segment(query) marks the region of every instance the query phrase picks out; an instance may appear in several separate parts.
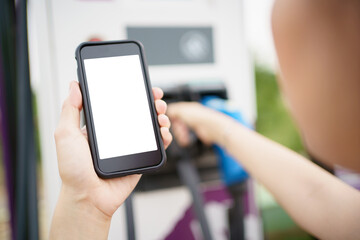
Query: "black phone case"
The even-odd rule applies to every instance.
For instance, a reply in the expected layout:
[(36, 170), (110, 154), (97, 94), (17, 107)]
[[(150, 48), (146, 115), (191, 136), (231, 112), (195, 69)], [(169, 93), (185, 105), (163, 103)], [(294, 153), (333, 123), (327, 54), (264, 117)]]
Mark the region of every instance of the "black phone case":
[(94, 167), (95, 171), (99, 177), (107, 179), (112, 178), (124, 176), (132, 174), (139, 174), (157, 171), (160, 168), (165, 165), (166, 161), (166, 155), (161, 136), (160, 129), (157, 119), (153, 119), (155, 124), (155, 132), (156, 138), (159, 142), (159, 146), (162, 157), (161, 162), (157, 165), (127, 170), (121, 170), (108, 173), (101, 170), (99, 166), (99, 161), (106, 161), (98, 158), (98, 152), (94, 134), (94, 128), (91, 110), (89, 104), (90, 99), (89, 98), (87, 83), (84, 77), (84, 68), (83, 64), (81, 60), (80, 52), (83, 47), (88, 46), (92, 46), (110, 44), (133, 43), (138, 45), (140, 51), (141, 63), (143, 66), (145, 77), (145, 83), (147, 92), (149, 97), (150, 105), (151, 117), (157, 116), (151, 85), (149, 77), (148, 69), (145, 57), (144, 49), (143, 45), (139, 42), (134, 40), (126, 40), (124, 41), (113, 41), (91, 42), (84, 42), (79, 45), (76, 50), (75, 54), (75, 58), (77, 62), (77, 73), (79, 81), (81, 93), (82, 93), (83, 107), (85, 119), (86, 127), (88, 135), (88, 140), (92, 157)]

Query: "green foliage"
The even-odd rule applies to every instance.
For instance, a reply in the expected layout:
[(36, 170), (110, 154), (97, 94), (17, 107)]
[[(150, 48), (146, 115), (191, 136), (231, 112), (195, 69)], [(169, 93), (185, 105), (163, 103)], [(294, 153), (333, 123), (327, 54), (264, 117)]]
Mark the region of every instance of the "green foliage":
[(268, 70), (256, 66), (256, 83), (257, 105), (258, 116), (256, 126), (257, 131), (263, 135), (299, 153), (304, 154), (305, 152), (299, 133), (289, 112), (286, 108), (276, 80), (275, 74)]
[[(275, 74), (270, 71), (256, 66), (256, 82), (257, 108), (258, 116), (256, 126), (257, 131), (263, 135), (297, 152), (301, 154), (305, 154), (305, 152), (299, 133), (289, 112), (285, 107), (284, 100), (279, 90)], [(265, 190), (260, 191), (260, 187), (257, 196), (259, 202), (263, 221), (265, 238), (271, 240), (285, 239), (288, 240), (305, 240), (312, 239), (310, 236), (294, 223), (287, 213), (280, 207), (269, 193)]]

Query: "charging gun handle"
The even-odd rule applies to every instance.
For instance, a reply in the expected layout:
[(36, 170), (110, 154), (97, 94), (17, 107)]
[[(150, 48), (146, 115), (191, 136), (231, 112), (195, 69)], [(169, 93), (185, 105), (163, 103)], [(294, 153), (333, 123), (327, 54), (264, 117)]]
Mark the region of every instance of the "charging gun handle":
[(202, 192), (199, 186), (200, 180), (199, 174), (196, 170), (194, 165), (191, 160), (189, 156), (185, 153), (182, 158), (177, 161), (177, 165), (178, 173), (183, 184), (187, 186), (191, 193), (193, 201), (193, 205), (197, 218), (200, 223), (204, 240), (211, 240), (213, 239), (211, 235), (210, 230), (209, 224), (205, 214), (204, 204), (204, 200), (202, 196)]

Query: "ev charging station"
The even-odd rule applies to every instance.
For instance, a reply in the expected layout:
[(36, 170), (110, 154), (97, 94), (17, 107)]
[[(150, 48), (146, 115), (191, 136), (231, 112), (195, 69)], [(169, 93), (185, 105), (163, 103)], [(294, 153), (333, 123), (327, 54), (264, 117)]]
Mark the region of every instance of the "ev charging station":
[[(42, 166), (47, 224), (49, 226), (59, 193), (61, 182), (58, 172), (55, 145), (53, 134), (58, 121), (62, 103), (68, 93), (69, 82), (77, 79), (74, 55), (76, 47), (82, 42), (94, 39), (107, 41), (108, 40), (135, 39), (143, 42), (149, 66), (150, 78), (153, 86), (158, 86), (168, 90), (184, 84), (203, 88), (220, 84), (226, 88), (227, 96), (238, 108), (247, 121), (254, 124), (256, 117), (255, 86), (253, 68), (245, 39), (243, 17), (243, 1), (239, 0), (73, 0), (37, 0), (29, 2), (29, 27), (30, 61), (33, 86), (37, 95), (41, 144)], [(134, 193), (133, 202), (137, 239), (162, 239), (169, 235), (176, 223), (182, 218), (187, 207), (191, 205), (191, 197), (185, 187), (174, 186)], [(126, 239), (126, 223), (124, 207), (121, 207), (114, 216), (108, 239)], [(250, 220), (245, 223), (246, 239), (262, 239), (260, 220), (255, 216), (250, 216)], [(212, 212), (219, 217), (218, 207), (205, 211), (210, 219)], [(215, 234), (217, 226), (222, 225), (210, 221), (211, 231)], [(195, 233), (199, 229), (195, 225), (191, 227)], [(201, 184), (206, 186), (206, 181)]]

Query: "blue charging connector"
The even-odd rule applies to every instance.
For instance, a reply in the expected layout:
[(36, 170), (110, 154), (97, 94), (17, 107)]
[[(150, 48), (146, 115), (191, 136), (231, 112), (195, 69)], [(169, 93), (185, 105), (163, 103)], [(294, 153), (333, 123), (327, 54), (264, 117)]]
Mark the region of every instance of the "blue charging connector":
[[(217, 145), (213, 145), (218, 158), (218, 162), (220, 167), (222, 178), (226, 186), (231, 186), (245, 181), (249, 176), (248, 174), (241, 165), (222, 148)], [(244, 120), (240, 111), (234, 108), (225, 100), (215, 96), (206, 96), (201, 101), (204, 106), (208, 107), (223, 113), (231, 117), (237, 121), (241, 124), (251, 129), (252, 129), (252, 126)]]

